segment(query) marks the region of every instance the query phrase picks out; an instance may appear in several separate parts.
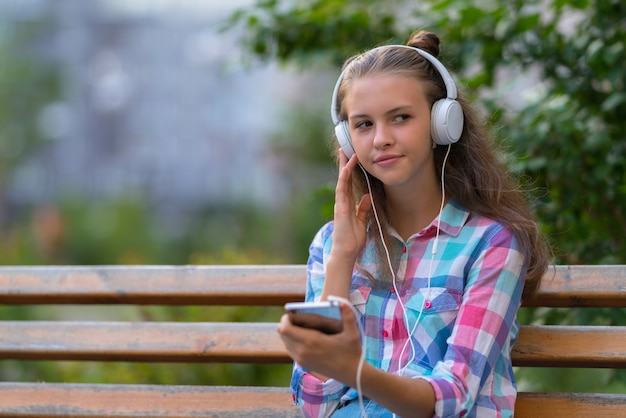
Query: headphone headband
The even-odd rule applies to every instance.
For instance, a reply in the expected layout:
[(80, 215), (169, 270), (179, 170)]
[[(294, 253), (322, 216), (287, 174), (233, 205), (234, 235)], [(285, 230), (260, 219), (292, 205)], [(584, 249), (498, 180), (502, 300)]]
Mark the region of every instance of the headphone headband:
[[(455, 83), (445, 66), (435, 57), (431, 54), (419, 48), (407, 45), (397, 44), (399, 45), (387, 45), (374, 48), (366, 52), (374, 51), (383, 49), (394, 48), (402, 48), (414, 50), (421, 56), (431, 63), (438, 71), (442, 78), (446, 88), (446, 97), (455, 100), (457, 97), (457, 91)], [(339, 115), (339, 107), (337, 101), (338, 92), (345, 74), (350, 67), (349, 64), (340, 74), (334, 88), (332, 97), (331, 110), (331, 116), (332, 120), (335, 125), (340, 122)]]

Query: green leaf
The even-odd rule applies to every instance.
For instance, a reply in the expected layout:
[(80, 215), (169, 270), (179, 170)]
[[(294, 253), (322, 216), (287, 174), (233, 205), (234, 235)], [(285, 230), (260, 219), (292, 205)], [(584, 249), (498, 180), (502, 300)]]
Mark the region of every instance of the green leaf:
[(607, 99), (602, 102), (601, 109), (604, 111), (610, 111), (625, 103), (626, 103), (626, 93), (622, 92), (617, 92), (610, 95)]

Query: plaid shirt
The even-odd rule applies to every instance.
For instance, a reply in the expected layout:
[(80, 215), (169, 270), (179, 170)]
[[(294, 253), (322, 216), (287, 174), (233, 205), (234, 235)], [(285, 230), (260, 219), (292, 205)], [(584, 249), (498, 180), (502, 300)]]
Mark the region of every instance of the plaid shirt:
[[(396, 263), (396, 287), (389, 285), (373, 286), (367, 278), (355, 269), (353, 273), (350, 299), (360, 313), (364, 331), (363, 342), (367, 361), (377, 368), (430, 382), (436, 394), (436, 417), (512, 417), (517, 391), (510, 356), (511, 348), (517, 338), (519, 327), (517, 317), (527, 264), (511, 231), (493, 220), (468, 212), (452, 199), (445, 207), (441, 217), (438, 251), (431, 255), (437, 224), (436, 220), (428, 227), (411, 237), (406, 244), (396, 233), (392, 245), (399, 246), (400, 259)], [(356, 391), (333, 379), (322, 382), (295, 364), (291, 385), (295, 401), (301, 408), (305, 416), (328, 416), (341, 404), (357, 398)], [(317, 233), (310, 247), (306, 301), (312, 301), (320, 298), (325, 278), (326, 261), (330, 253), (334, 225), (331, 221)], [(375, 227), (368, 231), (369, 236), (360, 263), (367, 271), (376, 272), (379, 261), (371, 235), (379, 233)], [(412, 330), (414, 353), (407, 343), (408, 329)], [(429, 270), (432, 278), (428, 286)]]

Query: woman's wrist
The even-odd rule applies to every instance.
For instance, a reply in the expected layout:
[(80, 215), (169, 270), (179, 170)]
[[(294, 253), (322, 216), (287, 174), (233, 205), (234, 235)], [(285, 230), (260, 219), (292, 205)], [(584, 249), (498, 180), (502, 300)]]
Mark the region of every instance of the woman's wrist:
[(334, 242), (329, 255), (330, 258), (336, 257), (345, 260), (351, 260), (356, 261), (359, 253), (359, 250), (355, 247), (351, 245), (340, 245)]
[(326, 277), (324, 282), (324, 286), (322, 294), (322, 300), (324, 300), (331, 295), (345, 298), (349, 298), (352, 276), (356, 259), (356, 257), (343, 257), (337, 254), (331, 253), (326, 263)]
[(343, 266), (344, 269), (351, 272), (353, 269), (357, 259), (357, 253), (349, 251), (344, 251), (332, 249), (330, 253), (326, 262), (329, 267), (333, 265)]

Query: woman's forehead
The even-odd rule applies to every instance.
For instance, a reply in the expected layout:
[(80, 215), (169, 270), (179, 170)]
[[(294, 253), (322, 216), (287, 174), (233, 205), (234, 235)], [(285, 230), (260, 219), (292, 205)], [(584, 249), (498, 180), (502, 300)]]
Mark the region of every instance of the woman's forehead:
[(345, 110), (352, 114), (358, 114), (364, 109), (375, 107), (381, 107), (390, 106), (394, 107), (415, 105), (426, 100), (423, 88), (424, 82), (412, 77), (394, 74), (374, 74), (351, 80), (350, 84), (347, 88), (344, 100)]

